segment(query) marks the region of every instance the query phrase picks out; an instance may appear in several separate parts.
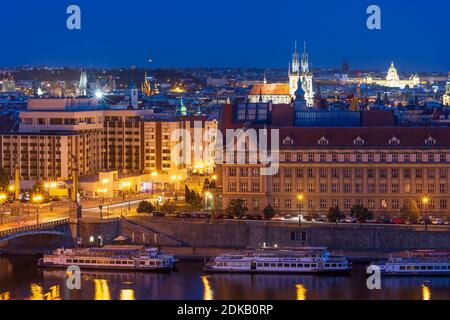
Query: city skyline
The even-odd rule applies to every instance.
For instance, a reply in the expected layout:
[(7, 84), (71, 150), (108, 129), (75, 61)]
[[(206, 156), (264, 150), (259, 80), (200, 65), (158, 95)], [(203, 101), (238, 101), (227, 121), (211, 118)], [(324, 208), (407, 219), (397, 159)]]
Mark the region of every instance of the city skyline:
[[(221, 6), (217, 4), (209, 4), (201, 0), (189, 5), (177, 2), (168, 5), (151, 1), (143, 3), (133, 0), (117, 11), (117, 1), (91, 3), (81, 0), (76, 3), (81, 9), (81, 30), (67, 30), (66, 25), (66, 9), (71, 3), (66, 1), (53, 5), (46, 0), (37, 3), (31, 3), (24, 9), (13, 3), (4, 4), (4, 9), (10, 12), (20, 11), (25, 19), (16, 20), (13, 15), (9, 15), (0, 22), (0, 27), (8, 31), (8, 44), (15, 49), (0, 52), (0, 65), (6, 67), (25, 65), (64, 65), (107, 68), (130, 66), (149, 67), (148, 59), (152, 59), (154, 68), (189, 67), (236, 67), (287, 68), (286, 54), (291, 52), (295, 41), (302, 44), (305, 40), (312, 57), (312, 67), (339, 67), (344, 59), (348, 59), (352, 69), (376, 69), (385, 70), (390, 62), (394, 60), (400, 71), (448, 72), (450, 66), (446, 54), (450, 48), (445, 41), (445, 13), (450, 5), (436, 0), (429, 1), (426, 6), (418, 1), (409, 1), (406, 7), (404, 1), (393, 3), (378, 0), (381, 11), (381, 30), (370, 30), (366, 27), (368, 0), (351, 6), (330, 1), (319, 4), (304, 2), (282, 1), (275, 7), (263, 2), (256, 5), (252, 0), (240, 5)], [(48, 15), (48, 19), (41, 21), (42, 15)], [(428, 23), (412, 23), (423, 20)], [(276, 28), (271, 21), (277, 21)]]

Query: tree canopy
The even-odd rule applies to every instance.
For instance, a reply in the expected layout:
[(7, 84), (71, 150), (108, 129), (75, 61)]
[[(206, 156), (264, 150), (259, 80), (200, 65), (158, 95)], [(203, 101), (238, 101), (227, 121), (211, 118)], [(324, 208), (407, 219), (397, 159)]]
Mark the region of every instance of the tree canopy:
[(417, 224), (419, 221), (420, 213), (418, 208), (416, 202), (415, 202), (411, 200), (407, 200), (400, 209), (400, 214), (402, 219), (411, 223), (412, 224)]
[(240, 199), (232, 199), (229, 204), (226, 210), (228, 215), (239, 217), (243, 216), (248, 210), (248, 209), (245, 205), (245, 204), (244, 200)]

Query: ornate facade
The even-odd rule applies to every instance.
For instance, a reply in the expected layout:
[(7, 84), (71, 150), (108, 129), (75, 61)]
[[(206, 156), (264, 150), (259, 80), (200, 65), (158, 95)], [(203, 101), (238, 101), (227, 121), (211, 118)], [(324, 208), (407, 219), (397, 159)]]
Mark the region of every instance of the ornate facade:
[(371, 85), (376, 85), (395, 88), (399, 88), (403, 89), (407, 87), (407, 86), (411, 88), (415, 87), (420, 84), (420, 79), (417, 74), (411, 75), (409, 79), (405, 80), (401, 80), (395, 67), (394, 62), (392, 62), (388, 70), (387, 75), (385, 79), (380, 79), (372, 78), (371, 76), (367, 76), (364, 80), (365, 83)]

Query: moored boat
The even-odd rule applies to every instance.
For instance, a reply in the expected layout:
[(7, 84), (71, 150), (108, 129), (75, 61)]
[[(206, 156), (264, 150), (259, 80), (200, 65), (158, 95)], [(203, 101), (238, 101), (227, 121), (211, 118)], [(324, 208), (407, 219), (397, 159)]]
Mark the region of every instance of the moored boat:
[(38, 262), (38, 267), (65, 268), (75, 265), (82, 269), (126, 270), (129, 271), (171, 271), (174, 267), (176, 261), (173, 256), (167, 255), (161, 252), (156, 248), (147, 248), (143, 246), (120, 246), (112, 245), (99, 248), (75, 249), (66, 249), (62, 248), (56, 250), (51, 254), (44, 255)]
[(247, 250), (240, 253), (222, 254), (211, 259), (205, 266), (204, 271), (209, 272), (251, 273), (291, 273), (296, 274), (309, 273), (318, 274), (329, 273), (344, 274), (350, 272), (351, 266), (344, 256), (331, 255), (327, 249), (322, 247), (279, 248), (266, 248)]
[(413, 251), (411, 255), (409, 252), (407, 257), (399, 257), (391, 256), (386, 260), (378, 262), (372, 262), (370, 266), (378, 266), (382, 274), (386, 275), (405, 276), (450, 276), (450, 251), (420, 250), (416, 251)]

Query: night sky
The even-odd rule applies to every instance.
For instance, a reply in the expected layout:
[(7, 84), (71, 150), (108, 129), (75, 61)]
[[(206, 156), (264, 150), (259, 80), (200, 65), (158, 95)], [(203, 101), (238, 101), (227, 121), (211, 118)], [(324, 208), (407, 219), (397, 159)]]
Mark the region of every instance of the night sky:
[[(0, 25), (1, 36), (0, 66), (32, 65), (42, 64), (91, 67), (146, 66), (149, 56), (154, 60), (152, 67), (287, 67), (295, 39), (301, 47), (307, 40), (313, 67), (336, 67), (341, 65), (344, 57), (348, 58), (351, 69), (387, 69), (393, 59), (400, 71), (450, 71), (450, 49), (448, 16), (450, 11), (450, 0), (278, 0), (274, 1), (258, 0), (159, 0), (38, 0), (12, 1), (2, 1)], [(82, 13), (82, 31), (69, 31), (66, 27), (66, 8), (71, 4), (80, 5)], [(378, 4), (382, 11), (382, 30), (368, 30), (366, 26), (366, 10), (369, 4)]]

